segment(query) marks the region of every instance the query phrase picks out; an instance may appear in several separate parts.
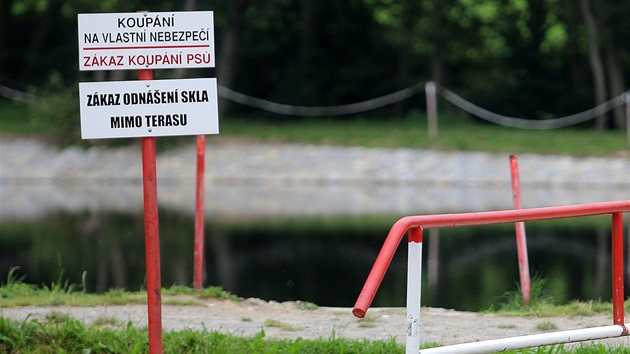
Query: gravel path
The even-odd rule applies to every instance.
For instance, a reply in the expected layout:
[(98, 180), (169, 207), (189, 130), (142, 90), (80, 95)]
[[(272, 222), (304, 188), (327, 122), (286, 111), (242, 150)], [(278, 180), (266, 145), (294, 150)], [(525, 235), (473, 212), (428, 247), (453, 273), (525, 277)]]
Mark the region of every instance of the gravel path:
[[(164, 305), (162, 311), (164, 330), (191, 329), (217, 331), (242, 336), (254, 336), (264, 329), (266, 338), (313, 339), (340, 337), (353, 339), (386, 340), (393, 338), (402, 345), (405, 341), (405, 322), (406, 313), (404, 308), (371, 308), (365, 319), (358, 319), (353, 316), (350, 308), (340, 308), (320, 307), (314, 310), (301, 310), (298, 302), (268, 302), (257, 299), (247, 299), (241, 302), (211, 299), (197, 305), (184, 306)], [(583, 317), (565, 317), (529, 318), (509, 317), (424, 307), (421, 314), (421, 343), (435, 343), (443, 345), (540, 333), (554, 331), (612, 325), (612, 315), (602, 315)], [(138, 326), (147, 326), (147, 305), (127, 305), (123, 306), (84, 307), (25, 307), (0, 309), (0, 315), (11, 319), (23, 320), (27, 318), (44, 320), (47, 314), (55, 311), (62, 312), (88, 323), (100, 318), (116, 318), (122, 325), (130, 321)], [(630, 346), (630, 336), (603, 341), (609, 346)]]

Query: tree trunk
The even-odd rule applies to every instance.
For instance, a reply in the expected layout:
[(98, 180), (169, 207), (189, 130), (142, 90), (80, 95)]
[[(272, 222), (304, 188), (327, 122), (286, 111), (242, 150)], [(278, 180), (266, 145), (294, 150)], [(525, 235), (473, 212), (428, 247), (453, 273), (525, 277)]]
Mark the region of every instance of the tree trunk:
[[(13, 0), (4, 0), (0, 2), (0, 53), (5, 53), (5, 40), (6, 36), (10, 23), (10, 16)], [(0, 76), (6, 76), (5, 69), (5, 62), (4, 64), (5, 56), (0, 54)]]
[[(609, 0), (599, 0), (594, 3), (594, 12), (599, 15), (597, 23), (601, 31), (600, 37), (605, 56), (605, 61), (608, 77), (608, 81), (609, 99), (623, 93), (625, 88), (625, 85), (622, 66), (619, 59), (617, 44), (618, 40), (615, 36), (614, 28), (610, 25), (615, 22), (615, 9)], [(613, 110), (613, 118), (614, 128), (625, 128), (626, 124), (625, 113), (625, 107), (618, 107)]]
[[(219, 84), (225, 87), (232, 88), (234, 79), (234, 69), (236, 62), (236, 57), (238, 40), (243, 29), (244, 23), (244, 13), (249, 0), (234, 0), (229, 2), (228, 19), (228, 26), (222, 40), (223, 42), (221, 53), (217, 58), (217, 80)], [(219, 106), (221, 115), (228, 110), (229, 104), (227, 100), (222, 99)]]
[(315, 27), (314, 8), (314, 4), (313, 0), (300, 0), (301, 10), (301, 16), (303, 21), (303, 25), (302, 44), (301, 49), (303, 57), (308, 60), (311, 56), (315, 39)]
[[(413, 83), (410, 81), (413, 59), (413, 30), (414, 25), (418, 19), (419, 9), (418, 2), (414, 0), (401, 2), (405, 9), (401, 18), (402, 26), (400, 32), (401, 44), (398, 57), (396, 79), (396, 90), (403, 89)], [(407, 101), (400, 101), (395, 104), (393, 108), (393, 114), (396, 116), (403, 116), (407, 107)], [(441, 26), (440, 17), (434, 15), (439, 14), (439, 9), (438, 0), (433, 0), (434, 18), (434, 31)], [(439, 54), (436, 53), (433, 58), (436, 59)]]
[[(570, 87), (573, 89), (571, 93), (578, 102), (586, 102), (589, 98), (592, 85), (592, 80), (587, 73), (588, 71), (588, 64), (584, 62), (582, 54), (580, 50), (580, 29), (583, 22), (580, 10), (575, 4), (574, 0), (564, 0), (562, 4), (565, 10), (562, 12), (561, 17), (567, 28), (566, 32), (568, 36), (567, 45), (567, 64), (569, 69)], [(579, 108), (591, 108), (582, 106)]]
[[(198, 0), (186, 0), (184, 4), (183, 11), (194, 11), (196, 7), (197, 1)], [(173, 71), (173, 78), (179, 79), (184, 77), (186, 69), (184, 68), (178, 68)]]
[(35, 67), (40, 56), (42, 50), (50, 33), (50, 30), (56, 18), (60, 16), (61, 9), (63, 4), (63, 0), (49, 0), (47, 9), (37, 28), (33, 33), (33, 36), (29, 46), (28, 55), (26, 59), (26, 64), (22, 73), (21, 77), (23, 81), (29, 82), (31, 74), (36, 68)]
[[(580, 0), (580, 8), (587, 29), (589, 42), (589, 60), (593, 77), (596, 105), (603, 104), (606, 100), (606, 91), (605, 74), (600, 51), (600, 41), (599, 34), (596, 23), (590, 8), (590, 4), (589, 0)], [(606, 115), (602, 115), (596, 118), (595, 125), (596, 129), (603, 130), (606, 128)]]
[[(624, 92), (625, 85), (622, 68), (616, 55), (616, 52), (611, 43), (606, 46), (606, 60), (608, 72), (609, 90), (611, 97), (616, 97)], [(626, 127), (625, 105), (613, 109), (613, 116), (614, 128), (622, 129)]]

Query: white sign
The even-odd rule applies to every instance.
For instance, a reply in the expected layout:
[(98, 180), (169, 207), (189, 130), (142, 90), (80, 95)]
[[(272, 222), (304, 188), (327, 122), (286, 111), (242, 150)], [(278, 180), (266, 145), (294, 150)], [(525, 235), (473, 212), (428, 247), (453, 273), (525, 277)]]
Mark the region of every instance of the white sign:
[(218, 134), (217, 82), (214, 78), (171, 80), (120, 81), (79, 83), (81, 127), (82, 139), (115, 138)]
[(79, 70), (112, 70), (186, 68), (215, 67), (214, 47), (213, 11), (201, 11), (197, 12), (155, 12), (78, 14)]

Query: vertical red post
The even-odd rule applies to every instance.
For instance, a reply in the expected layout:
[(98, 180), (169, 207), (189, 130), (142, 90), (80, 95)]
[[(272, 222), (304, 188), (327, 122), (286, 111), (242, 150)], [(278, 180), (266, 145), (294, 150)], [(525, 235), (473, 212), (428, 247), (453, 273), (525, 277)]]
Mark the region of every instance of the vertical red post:
[[(530, 303), (531, 284), (530, 279), (526, 238), (525, 227), (524, 222), (516, 222), (515, 225), (517, 248), (519, 272), (523, 303), (528, 307)], [(517, 158), (517, 155), (510, 155), (510, 165), (512, 186), (514, 205), (514, 209), (522, 209), (521, 193), (520, 186), (520, 181)]]
[[(144, 191), (144, 211), (146, 266), (148, 313), (149, 349), (151, 354), (159, 354), (163, 353), (162, 334), (161, 295), (160, 243), (159, 237), (157, 186), (156, 149), (156, 137), (144, 137), (142, 142), (143, 185)], [(139, 80), (153, 80), (153, 71), (148, 69), (146, 70), (139, 70), (138, 75)]]
[[(612, 290), (613, 312), (613, 320), (614, 324), (624, 326), (625, 321), (624, 308), (624, 266), (623, 243), (623, 222), (621, 213), (612, 213), (612, 247), (611, 251), (612, 255)], [(623, 333), (627, 332), (626, 328)]]
[(205, 161), (205, 150), (206, 142), (204, 134), (197, 136), (197, 173), (196, 196), (195, 216), (194, 227), (194, 267), (193, 282), (195, 289), (201, 289), (203, 285), (204, 259), (204, 183)]

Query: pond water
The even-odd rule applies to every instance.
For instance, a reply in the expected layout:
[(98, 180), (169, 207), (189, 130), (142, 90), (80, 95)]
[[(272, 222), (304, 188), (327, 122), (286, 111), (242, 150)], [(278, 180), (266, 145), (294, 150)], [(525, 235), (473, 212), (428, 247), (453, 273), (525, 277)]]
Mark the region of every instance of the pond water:
[[(238, 296), (280, 301), (293, 300), (309, 301), (324, 306), (352, 307), (392, 224), (402, 216), (411, 215), (512, 209), (512, 196), (508, 172), (508, 156), (502, 154), (456, 153), (403, 149), (376, 149), (274, 144), (210, 144), (206, 150), (205, 230), (206, 245), (205, 286), (220, 286)], [(66, 282), (84, 285), (88, 292), (104, 292), (111, 288), (142, 289), (145, 281), (145, 266), (142, 180), (137, 146), (114, 148), (94, 147), (86, 150), (73, 148), (59, 150), (39, 142), (4, 139), (0, 143), (0, 280), (16, 265), (26, 281), (39, 285)], [(423, 305), (478, 311), (495, 304), (506, 291), (514, 291), (518, 280), (514, 226), (443, 229), (427, 234), (423, 250)], [(586, 218), (561, 222), (527, 223), (530, 269), (547, 279), (549, 292), (559, 303), (573, 299), (610, 299), (610, 219)], [(520, 157), (524, 207), (577, 204), (630, 199), (630, 161), (626, 158), (581, 158), (526, 155)], [(195, 147), (186, 145), (158, 155), (162, 286), (193, 284), (193, 210), (195, 203)], [(406, 287), (406, 246), (401, 244), (376, 296), (374, 306), (404, 306)]]
[[(316, 186), (240, 185), (207, 186), (205, 215), (206, 243), (205, 286), (220, 286), (238, 296), (280, 301), (293, 300), (309, 301), (324, 306), (352, 307), (392, 224), (403, 215), (509, 209), (511, 205), (509, 186), (394, 185)], [(27, 282), (49, 285), (61, 279), (86, 286), (89, 292), (104, 292), (111, 288), (142, 289), (145, 278), (144, 231), (142, 208), (142, 186), (138, 183), (119, 185), (86, 185), (59, 182), (2, 185), (2, 202), (0, 209), (0, 276), (8, 274), (10, 268), (16, 266)], [(423, 261), (423, 305), (468, 310), (484, 309), (498, 302), (504, 293), (516, 290), (518, 279), (514, 225), (444, 229), (426, 234)], [(576, 299), (610, 300), (610, 222), (608, 218), (592, 217), (567, 221), (527, 223), (527, 235), (531, 270), (547, 279), (550, 294), (558, 303)], [(160, 185), (160, 226), (162, 285), (191, 285), (193, 270), (193, 190), (166, 181)], [(552, 187), (531, 189), (524, 196), (526, 206), (559, 205), (625, 199), (627, 191)], [(374, 301), (374, 306), (404, 306), (406, 289), (406, 247), (403, 241)]]

